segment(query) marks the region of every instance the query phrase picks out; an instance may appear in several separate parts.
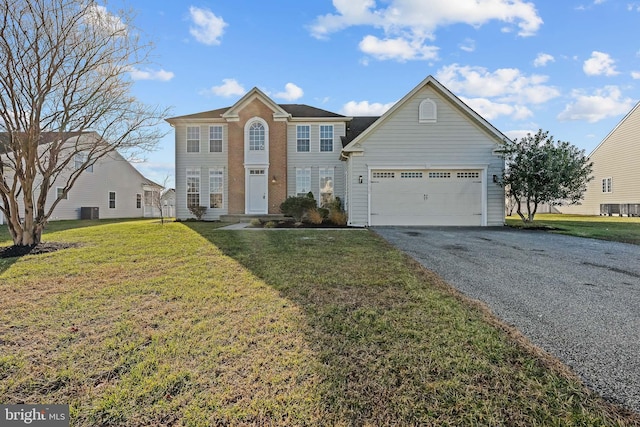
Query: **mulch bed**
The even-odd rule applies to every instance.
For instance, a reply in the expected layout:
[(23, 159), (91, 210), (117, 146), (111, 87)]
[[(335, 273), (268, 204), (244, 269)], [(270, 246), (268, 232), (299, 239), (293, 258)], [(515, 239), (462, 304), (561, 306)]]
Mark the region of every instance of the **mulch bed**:
[(266, 222), (261, 220), (260, 225), (256, 225), (252, 224), (249, 228), (349, 228), (345, 225), (337, 225), (331, 222), (324, 222), (320, 224), (314, 224), (303, 222), (297, 222), (290, 220), (283, 220), (279, 221), (272, 221), (276, 224), (273, 226), (265, 226)]
[(35, 255), (54, 252), (60, 250), (79, 246), (78, 244), (70, 243), (46, 242), (35, 245), (21, 246), (11, 246), (0, 248), (0, 258), (8, 258), (19, 257), (27, 255)]

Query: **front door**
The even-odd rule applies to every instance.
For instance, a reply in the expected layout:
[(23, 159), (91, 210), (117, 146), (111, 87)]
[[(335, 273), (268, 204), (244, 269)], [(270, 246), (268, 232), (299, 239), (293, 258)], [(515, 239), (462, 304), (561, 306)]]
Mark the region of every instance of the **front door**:
[(248, 172), (246, 194), (246, 214), (267, 214), (268, 201), (267, 178), (266, 170), (263, 168), (256, 168), (254, 169), (249, 169)]

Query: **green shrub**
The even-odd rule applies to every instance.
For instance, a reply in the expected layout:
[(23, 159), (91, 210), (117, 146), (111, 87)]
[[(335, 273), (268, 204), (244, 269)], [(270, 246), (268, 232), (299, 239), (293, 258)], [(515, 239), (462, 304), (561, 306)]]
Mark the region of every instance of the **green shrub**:
[(290, 216), (294, 218), (296, 222), (301, 222), (303, 217), (307, 211), (316, 208), (316, 204), (315, 200), (311, 197), (305, 196), (307, 197), (288, 197), (280, 206), (280, 211), (286, 216)]
[(318, 211), (323, 219), (327, 219), (330, 212), (331, 211), (327, 208), (321, 207), (323, 208), (318, 208)]
[(207, 208), (208, 207), (202, 206), (189, 206), (189, 211), (195, 216), (198, 221), (201, 221), (206, 212)]
[(307, 211), (305, 217), (306, 222), (308, 222), (312, 224), (321, 224), (323, 220), (322, 216), (318, 210), (314, 208)]

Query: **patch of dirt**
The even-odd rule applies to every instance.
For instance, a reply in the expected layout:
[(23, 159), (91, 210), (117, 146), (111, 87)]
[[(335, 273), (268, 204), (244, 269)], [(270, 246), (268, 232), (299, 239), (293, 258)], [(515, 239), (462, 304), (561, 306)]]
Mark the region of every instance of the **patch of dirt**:
[(8, 258), (19, 257), (27, 255), (35, 255), (54, 252), (60, 250), (79, 246), (78, 244), (72, 243), (46, 242), (35, 245), (21, 246), (16, 246), (16, 245), (0, 248), (0, 258)]

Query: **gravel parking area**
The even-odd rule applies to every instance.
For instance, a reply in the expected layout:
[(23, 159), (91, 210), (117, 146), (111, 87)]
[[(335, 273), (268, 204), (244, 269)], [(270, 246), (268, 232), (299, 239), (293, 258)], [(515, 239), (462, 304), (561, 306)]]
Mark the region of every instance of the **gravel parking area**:
[(559, 235), (540, 231), (524, 231), (506, 228), (377, 227), (374, 231), (436, 273), (468, 296), (485, 302), (499, 318), (517, 328), (535, 344), (557, 357), (581, 377), (587, 385), (606, 398), (640, 412), (640, 246)]

